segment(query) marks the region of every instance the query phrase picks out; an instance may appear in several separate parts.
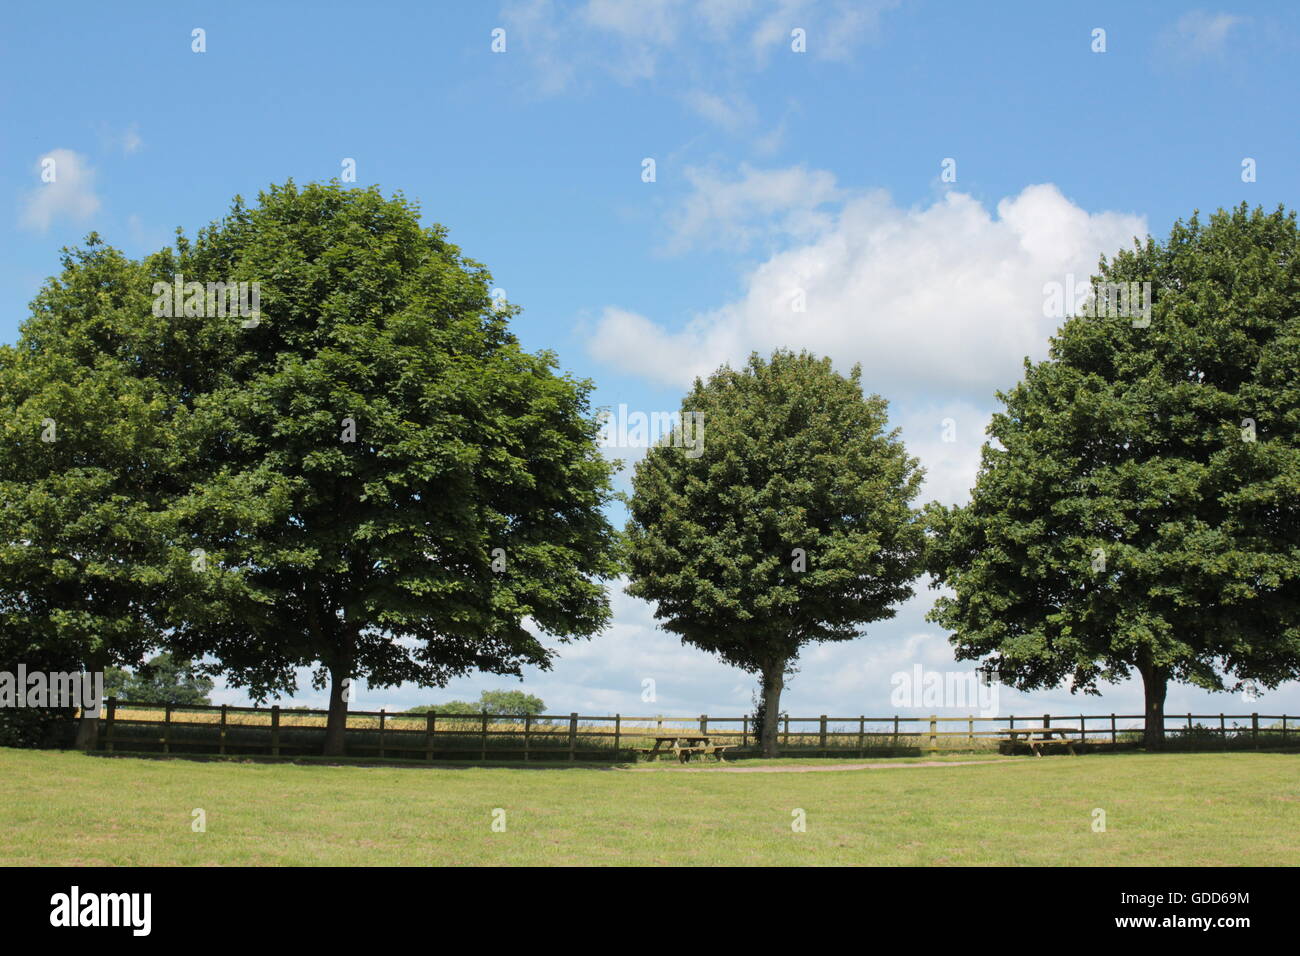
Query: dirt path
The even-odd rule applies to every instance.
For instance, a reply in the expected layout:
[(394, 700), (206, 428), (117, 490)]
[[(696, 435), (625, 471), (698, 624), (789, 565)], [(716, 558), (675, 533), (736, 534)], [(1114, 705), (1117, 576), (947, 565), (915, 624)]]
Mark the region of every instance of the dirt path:
[(644, 767), (626, 768), (617, 768), (626, 772), (672, 772), (781, 773), (836, 772), (858, 770), (870, 770), (972, 766), (983, 766), (1028, 763), (1023, 757), (997, 760), (949, 761), (926, 761), (910, 763), (853, 763), (828, 766), (778, 766), (764, 767), (706, 766), (667, 768)]

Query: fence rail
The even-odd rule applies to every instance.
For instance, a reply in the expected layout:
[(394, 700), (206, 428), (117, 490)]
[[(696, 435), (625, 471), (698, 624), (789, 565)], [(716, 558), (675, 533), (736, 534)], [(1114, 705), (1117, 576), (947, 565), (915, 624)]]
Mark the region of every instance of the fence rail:
[[(648, 745), (653, 735), (690, 731), (733, 742), (739, 752), (758, 751), (754, 717), (585, 715), (412, 714), (381, 711), (349, 711), (345, 731), (345, 752), (351, 756), (417, 759), (626, 760)], [(1143, 714), (1017, 715), (998, 716), (927, 716), (779, 717), (778, 744), (783, 751), (796, 756), (854, 756), (996, 750), (1007, 728), (1041, 726), (1068, 729), (1079, 742), (1116, 747), (1136, 743), (1143, 731)], [(105, 751), (292, 756), (320, 754), (328, 711), (300, 708), (151, 704), (108, 699), (102, 713), (98, 748)], [(1285, 744), (1296, 738), (1295, 718), (1283, 714), (1165, 714), (1165, 731), (1173, 743), (1208, 744), (1216, 741), (1222, 748)]]

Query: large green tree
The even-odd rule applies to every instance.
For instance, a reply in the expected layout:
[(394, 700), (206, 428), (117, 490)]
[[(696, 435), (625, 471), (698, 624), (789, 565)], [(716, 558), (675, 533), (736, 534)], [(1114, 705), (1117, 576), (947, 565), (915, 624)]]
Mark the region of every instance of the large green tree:
[[(313, 668), (317, 686), (331, 685), (326, 752), (342, 752), (349, 681), (437, 685), (472, 670), (518, 675), (525, 664), (547, 667), (555, 654), (536, 634), (568, 639), (597, 633), (609, 618), (603, 579), (616, 573), (613, 532), (600, 510), (610, 497), (610, 468), (599, 454), (588, 382), (557, 373), (553, 354), (525, 352), (507, 327), (515, 309), (492, 300), (489, 272), (461, 255), (440, 226), (423, 227), (414, 205), (376, 190), (291, 184), (264, 192), (253, 209), (237, 199), (226, 217), (142, 261), (131, 261), (93, 237), (38, 296), (17, 348), (0, 350), (0, 399), (5, 409), (0, 464), (0, 648), (6, 655), (53, 651), (90, 669), (138, 665), (159, 646), (226, 677), (258, 698), (295, 691), (297, 668)], [(243, 281), (249, 294), (235, 314), (222, 289)]]
[(1097, 683), (1139, 674), (1144, 686), (1147, 745), (1160, 745), (1165, 698), (1171, 680), (1220, 691), (1248, 679), (1270, 687), (1300, 674), (1300, 296), (1300, 243), (1294, 213), (1248, 210), (1245, 206), (1175, 225), (1166, 243), (1149, 239), (1101, 264), (1096, 289), (1151, 281), (1154, 302), (1150, 316), (1100, 313), (1069, 318), (1053, 339), (1047, 360), (1026, 364), (1024, 379), (1000, 398), (1006, 407), (994, 417), (970, 504), (933, 510), (929, 564), (935, 586), (952, 589), (937, 601), (931, 618), (951, 630), (959, 659), (985, 659), (986, 668), (1023, 690), (1069, 683), (1072, 691), (1096, 693)]
[(610, 469), (599, 453), (588, 382), (556, 374), (553, 354), (525, 352), (507, 327), (514, 310), (492, 299), (490, 274), (448, 242), (444, 228), (421, 226), (417, 210), (402, 198), (336, 184), (272, 187), (252, 209), (241, 204), (154, 268), (163, 280), (180, 273), (186, 282), (257, 281), (260, 289), (260, 316), (224, 320), (238, 329), (218, 386), (195, 398), (191, 423), (196, 457), (211, 464), (175, 507), (182, 550), (201, 554), (193, 597), (180, 602), (172, 644), (186, 656), (213, 655), (230, 681), (259, 695), (292, 687), (295, 667), (314, 667), (317, 686), (331, 686), (326, 753), (343, 752), (348, 683), (438, 685), (473, 670), (519, 675), (524, 664), (547, 668), (554, 654), (535, 633), (567, 639), (600, 631), (610, 613), (602, 579), (615, 575), (614, 535), (600, 509), (610, 497)]
[(698, 380), (681, 405), (687, 430), (702, 428), (702, 454), (687, 440), (669, 440), (651, 449), (635, 470), (626, 542), (631, 594), (655, 602), (657, 620), (685, 641), (761, 677), (763, 721), (760, 734), (764, 755), (776, 755), (779, 704), (786, 677), (805, 644), (856, 638), (865, 624), (893, 617), (895, 606), (911, 595), (922, 542), (921, 525), (912, 507), (923, 473), (887, 423), (887, 402), (875, 395), (864, 395), (858, 367), (847, 378), (834, 372), (829, 360), (779, 350), (767, 361), (755, 354), (740, 371), (724, 366), (705, 382)]

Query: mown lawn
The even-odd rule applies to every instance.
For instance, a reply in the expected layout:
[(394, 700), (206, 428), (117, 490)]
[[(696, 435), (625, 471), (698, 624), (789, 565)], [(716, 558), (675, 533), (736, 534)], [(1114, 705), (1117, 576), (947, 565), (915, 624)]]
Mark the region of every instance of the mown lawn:
[[(970, 765), (928, 767), (887, 760), (890, 768), (830, 772), (730, 773), (662, 765), (646, 773), (594, 766), (530, 768), (516, 766), (402, 767), (94, 757), (76, 753), (0, 749), (0, 864), (159, 865), (767, 864), (970, 865), (1293, 865), (1300, 861), (1300, 753), (1100, 754), (976, 760)], [(206, 810), (207, 832), (192, 832), (192, 809)], [(780, 761), (784, 769), (828, 766), (827, 760)], [(1093, 832), (1095, 807), (1106, 811), (1106, 832)], [(493, 810), (504, 809), (506, 832), (493, 832)], [(806, 814), (806, 833), (791, 830), (796, 808)]]

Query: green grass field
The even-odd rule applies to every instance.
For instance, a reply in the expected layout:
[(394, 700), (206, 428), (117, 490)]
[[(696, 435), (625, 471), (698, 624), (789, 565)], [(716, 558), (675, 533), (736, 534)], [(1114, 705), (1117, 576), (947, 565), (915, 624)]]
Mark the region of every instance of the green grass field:
[[(1300, 755), (1287, 753), (1123, 754), (1001, 758), (954, 757), (932, 767), (908, 760), (887, 760), (887, 769), (792, 771), (829, 766), (826, 760), (743, 761), (728, 765), (741, 770), (766, 766), (783, 772), (722, 772), (663, 764), (643, 771), (601, 766), (365, 766), (87, 756), (81, 753), (0, 749), (0, 863), (104, 865), (557, 865), (577, 864), (798, 865), (1293, 865), (1300, 861)], [(192, 809), (206, 810), (206, 833), (191, 831)], [(1106, 832), (1093, 832), (1095, 807), (1106, 812)], [(791, 830), (796, 808), (806, 813), (806, 833)], [(493, 832), (493, 810), (504, 809), (506, 832)]]

